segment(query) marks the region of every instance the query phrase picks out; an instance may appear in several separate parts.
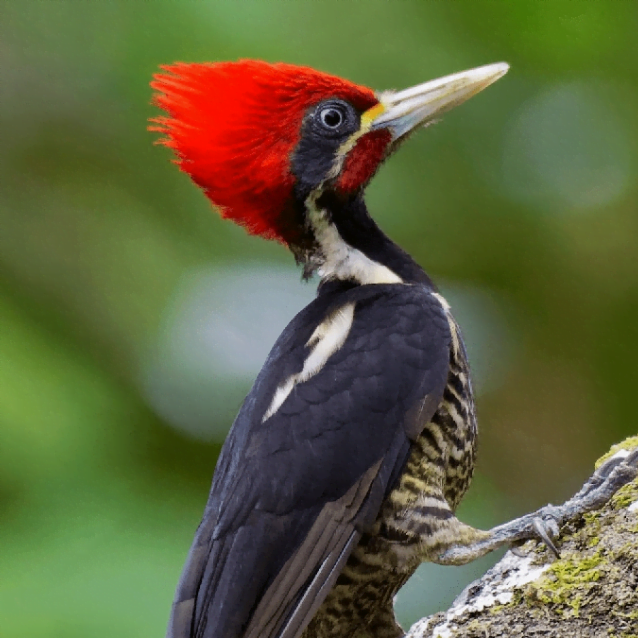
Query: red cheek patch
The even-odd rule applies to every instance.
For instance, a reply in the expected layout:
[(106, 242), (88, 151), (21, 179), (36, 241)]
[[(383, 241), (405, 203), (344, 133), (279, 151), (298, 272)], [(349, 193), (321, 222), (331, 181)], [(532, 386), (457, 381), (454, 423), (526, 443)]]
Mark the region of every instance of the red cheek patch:
[(353, 192), (366, 185), (378, 168), (385, 156), (388, 147), (391, 141), (391, 133), (384, 129), (367, 133), (358, 140), (354, 148), (348, 153), (336, 185), (338, 189), (344, 192)]

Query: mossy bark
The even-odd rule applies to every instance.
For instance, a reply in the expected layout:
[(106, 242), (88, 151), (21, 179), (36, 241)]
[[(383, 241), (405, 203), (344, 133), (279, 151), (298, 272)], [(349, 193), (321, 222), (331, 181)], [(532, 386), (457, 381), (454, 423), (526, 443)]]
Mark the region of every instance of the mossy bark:
[[(465, 589), (449, 610), (419, 621), (412, 627), (407, 638), (487, 638), (495, 637), (594, 638), (638, 638), (638, 479), (619, 490), (603, 508), (574, 520), (563, 527), (559, 541), (561, 558), (557, 559), (543, 546), (533, 541), (527, 543), (520, 549), (527, 555), (521, 558), (510, 552), (492, 569)], [(638, 446), (638, 437), (634, 437), (613, 448), (599, 463), (621, 449), (630, 449)]]

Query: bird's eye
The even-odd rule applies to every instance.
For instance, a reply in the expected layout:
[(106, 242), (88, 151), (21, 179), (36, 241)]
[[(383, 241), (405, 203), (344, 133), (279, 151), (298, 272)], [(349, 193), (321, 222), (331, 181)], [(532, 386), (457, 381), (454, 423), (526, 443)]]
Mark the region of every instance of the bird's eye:
[(327, 107), (322, 109), (320, 113), (320, 119), (323, 125), (330, 129), (336, 129), (342, 124), (344, 117), (341, 111), (336, 108), (332, 107)]

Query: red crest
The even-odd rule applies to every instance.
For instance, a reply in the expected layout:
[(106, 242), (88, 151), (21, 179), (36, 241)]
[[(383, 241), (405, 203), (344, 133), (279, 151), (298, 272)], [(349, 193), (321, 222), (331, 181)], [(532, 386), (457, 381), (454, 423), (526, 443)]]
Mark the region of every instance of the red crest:
[[(250, 232), (287, 243), (292, 236), (294, 220), (291, 206), (294, 177), (290, 170), (290, 157), (298, 142), (303, 118), (309, 107), (332, 96), (346, 100), (362, 111), (374, 106), (378, 101), (372, 90), (312, 69), (282, 63), (274, 64), (253, 60), (243, 60), (236, 62), (192, 64), (180, 63), (161, 67), (165, 73), (156, 74), (151, 85), (157, 92), (153, 102), (168, 113), (168, 117), (154, 117), (152, 129), (166, 135), (158, 142), (173, 149), (177, 157), (176, 163), (200, 186), (222, 215), (242, 225)], [(351, 166), (349, 174), (358, 173), (362, 167)]]

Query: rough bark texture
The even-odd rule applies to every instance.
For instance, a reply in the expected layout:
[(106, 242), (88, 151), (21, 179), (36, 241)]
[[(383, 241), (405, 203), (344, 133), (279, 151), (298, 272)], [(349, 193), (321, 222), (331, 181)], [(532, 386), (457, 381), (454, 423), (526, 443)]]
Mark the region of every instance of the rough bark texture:
[[(523, 638), (638, 638), (638, 478), (619, 490), (607, 505), (564, 526), (559, 540), (561, 558), (557, 559), (543, 546), (534, 541), (527, 542), (521, 549), (527, 555), (521, 558), (509, 551), (501, 561), (481, 578), (467, 587), (448, 610), (417, 622), (409, 632), (407, 638)], [(638, 447), (638, 436), (613, 447), (597, 464), (624, 449)]]

